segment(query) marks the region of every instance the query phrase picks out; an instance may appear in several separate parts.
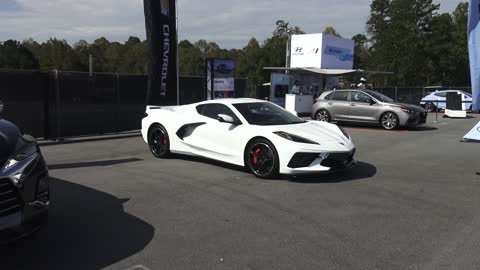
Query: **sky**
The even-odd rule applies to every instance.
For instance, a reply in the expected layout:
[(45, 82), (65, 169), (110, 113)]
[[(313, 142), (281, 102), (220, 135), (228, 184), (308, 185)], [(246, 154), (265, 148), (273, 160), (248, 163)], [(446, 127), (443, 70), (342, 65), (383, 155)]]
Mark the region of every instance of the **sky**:
[[(349, 38), (359, 33), (365, 33), (365, 24), (369, 14), (371, 0), (297, 0), (293, 1), (275, 0), (178, 0), (179, 40), (187, 39), (193, 42), (202, 39), (215, 42), (223, 48), (243, 48), (253, 36), (261, 42), (272, 35), (277, 20), (281, 19), (288, 22), (293, 26), (298, 26), (308, 33), (320, 33), (327, 26), (333, 26), (342, 36)], [(42, 42), (51, 37), (67, 40), (71, 44), (83, 39), (91, 42), (102, 36), (112, 41), (125, 42), (130, 35), (145, 38), (143, 0), (0, 0), (0, 42), (10, 39), (23, 40), (30, 38)], [(452, 12), (461, 0), (433, 0), (441, 5), (440, 12)]]

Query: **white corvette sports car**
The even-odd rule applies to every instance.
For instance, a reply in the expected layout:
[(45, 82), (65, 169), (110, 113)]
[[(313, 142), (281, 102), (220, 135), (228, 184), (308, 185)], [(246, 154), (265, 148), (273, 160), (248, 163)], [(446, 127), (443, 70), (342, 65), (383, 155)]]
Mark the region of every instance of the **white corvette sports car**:
[(245, 167), (256, 176), (262, 178), (272, 178), (280, 174), (300, 174), (313, 173), (349, 167), (355, 163), (353, 156), (355, 152), (355, 147), (349, 135), (341, 128), (336, 125), (324, 122), (303, 120), (271, 102), (253, 99), (221, 99), (180, 106), (167, 107), (147, 106), (145, 117), (142, 120), (142, 135), (144, 140), (149, 146), (150, 150), (155, 157), (164, 158), (173, 153), (201, 156)]

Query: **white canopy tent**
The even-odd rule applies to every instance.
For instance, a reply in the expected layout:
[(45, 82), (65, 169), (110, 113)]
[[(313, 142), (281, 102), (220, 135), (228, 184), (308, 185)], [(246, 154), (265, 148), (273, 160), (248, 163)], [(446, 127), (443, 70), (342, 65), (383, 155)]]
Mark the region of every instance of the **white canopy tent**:
[(312, 73), (327, 76), (340, 76), (365, 74), (366, 75), (393, 75), (393, 72), (375, 71), (369, 71), (357, 69), (331, 69), (311, 68), (307, 68), (275, 67), (264, 67), (265, 70), (282, 71), (287, 71), (293, 73)]

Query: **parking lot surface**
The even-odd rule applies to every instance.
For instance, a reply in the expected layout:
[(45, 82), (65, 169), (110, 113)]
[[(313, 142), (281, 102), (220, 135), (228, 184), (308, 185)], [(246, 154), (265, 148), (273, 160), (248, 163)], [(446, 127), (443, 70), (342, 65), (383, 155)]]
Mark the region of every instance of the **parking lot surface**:
[(81, 141), (69, 144), (45, 145), (41, 148), (50, 166), (52, 199), (49, 222), (31, 237), (2, 248), (1, 269), (310, 269), (480, 269), (480, 176), (476, 175), (480, 168), (480, 144), (460, 142), (461, 138), (480, 120), (477, 115), (467, 119), (441, 119), (435, 124), (429, 115), (429, 125), (422, 128), (387, 132), (378, 128), (346, 127), (356, 143), (358, 166), (348, 171), (330, 174), (272, 180), (257, 179), (238, 167), (194, 157), (178, 156), (165, 160), (154, 159), (139, 135), (105, 140)]

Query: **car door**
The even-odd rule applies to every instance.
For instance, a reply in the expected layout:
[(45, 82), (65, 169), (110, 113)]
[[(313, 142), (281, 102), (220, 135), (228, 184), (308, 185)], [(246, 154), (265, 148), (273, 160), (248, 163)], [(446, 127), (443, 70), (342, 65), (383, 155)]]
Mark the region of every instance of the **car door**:
[[(226, 105), (218, 103), (212, 103), (210, 104), (204, 104), (197, 107), (197, 111), (202, 117), (203, 122), (206, 123), (195, 128), (191, 135), (185, 138), (183, 140), (198, 152), (198, 154), (207, 157), (228, 162), (238, 163), (241, 158), (242, 149), (240, 149), (241, 145), (241, 134), (240, 130), (244, 128), (240, 121), (233, 111)], [(217, 119), (219, 114), (225, 114), (230, 116), (236, 120), (240, 124), (235, 124), (221, 122)]]
[(379, 116), (379, 109), (378, 105), (371, 96), (363, 92), (359, 91), (350, 91), (349, 121), (366, 122), (378, 122)]
[(336, 121), (344, 120), (348, 120), (349, 100), (349, 91), (334, 91), (331, 95), (330, 100), (327, 100), (325, 107), (325, 108), (329, 113), (331, 117), (332, 120), (338, 120)]

